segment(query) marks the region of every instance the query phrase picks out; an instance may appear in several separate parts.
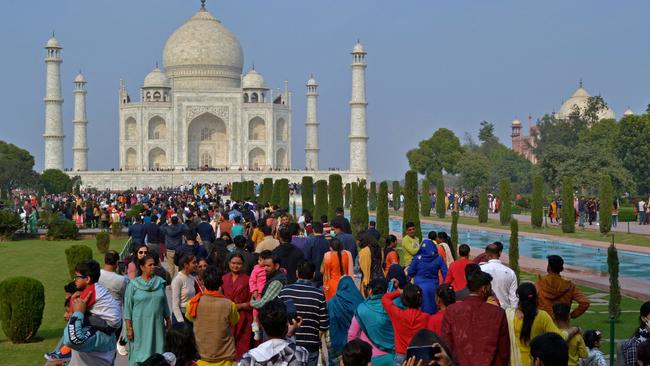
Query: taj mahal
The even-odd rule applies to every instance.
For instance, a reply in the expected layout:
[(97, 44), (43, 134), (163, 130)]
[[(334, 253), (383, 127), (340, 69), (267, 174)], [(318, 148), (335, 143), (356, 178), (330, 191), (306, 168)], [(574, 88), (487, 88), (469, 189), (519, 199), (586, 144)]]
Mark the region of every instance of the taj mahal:
[[(324, 180), (333, 172), (319, 169), (318, 119), (317, 114), (318, 83), (312, 75), (306, 83), (306, 105), (305, 168), (297, 171), (292, 165), (292, 95), (286, 81), (282, 87), (274, 90), (268, 87), (264, 78), (254, 67), (243, 74), (244, 52), (236, 36), (207, 10), (203, 0), (200, 9), (168, 38), (164, 47), (161, 67), (157, 66), (145, 77), (138, 96), (129, 96), (124, 79), (119, 82), (119, 171), (92, 171), (87, 168), (89, 148), (87, 144), (88, 122), (86, 115), (86, 80), (81, 73), (74, 80), (74, 117), (73, 170), (66, 172), (72, 176), (80, 176), (84, 187), (102, 189), (153, 188), (199, 182), (228, 182), (246, 180), (260, 181), (263, 177), (286, 178), (298, 182), (305, 174)], [(352, 89), (350, 104), (350, 130), (348, 135), (350, 150), (349, 170), (338, 172), (346, 182), (370, 178), (367, 162), (366, 102), (365, 93), (366, 50), (358, 41), (351, 51)], [(46, 44), (46, 62), (45, 132), (43, 136), (45, 145), (44, 169), (64, 169), (62, 106), (60, 71), (62, 60), (62, 48), (53, 34)]]

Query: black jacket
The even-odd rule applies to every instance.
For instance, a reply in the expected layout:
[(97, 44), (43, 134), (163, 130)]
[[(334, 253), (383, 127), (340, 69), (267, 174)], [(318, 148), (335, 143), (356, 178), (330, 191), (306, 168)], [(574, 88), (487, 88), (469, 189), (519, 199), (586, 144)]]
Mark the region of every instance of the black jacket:
[(295, 283), (297, 279), (296, 271), (299, 263), (304, 260), (304, 256), (303, 252), (291, 243), (282, 243), (272, 252), (279, 257), (280, 261), (280, 267), (285, 269), (288, 273), (286, 274), (288, 283), (291, 284)]

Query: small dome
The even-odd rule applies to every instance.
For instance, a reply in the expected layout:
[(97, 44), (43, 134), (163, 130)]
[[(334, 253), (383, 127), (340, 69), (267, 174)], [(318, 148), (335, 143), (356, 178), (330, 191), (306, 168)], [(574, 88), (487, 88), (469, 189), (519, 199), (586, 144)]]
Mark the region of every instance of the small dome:
[(170, 84), (169, 80), (164, 72), (157, 67), (153, 70), (145, 77), (143, 87), (146, 88), (169, 88)]
[(75, 77), (74, 82), (77, 83), (85, 83), (86, 81), (85, 77), (80, 73)]
[(59, 43), (57, 39), (53, 36), (48, 39), (45, 49), (46, 48), (61, 48)]
[(313, 74), (307, 82), (306, 86), (318, 86), (318, 84), (317, 82), (313, 76)]
[(242, 89), (266, 89), (265, 82), (263, 76), (259, 73), (253, 68), (243, 77), (242, 82)]
[(352, 53), (366, 53), (365, 50), (364, 46), (359, 42), (361, 41), (357, 41), (357, 42), (353, 48)]
[(521, 126), (521, 121), (519, 119), (515, 118), (512, 122), (512, 126)]
[(629, 107), (628, 110), (627, 108), (623, 114), (624, 117), (633, 116), (634, 114), (634, 113)]

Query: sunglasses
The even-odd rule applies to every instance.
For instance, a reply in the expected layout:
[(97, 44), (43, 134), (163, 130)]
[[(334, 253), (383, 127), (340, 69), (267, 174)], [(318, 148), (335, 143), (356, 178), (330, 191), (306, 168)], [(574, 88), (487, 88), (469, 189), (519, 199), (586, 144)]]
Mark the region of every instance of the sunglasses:
[(138, 251), (138, 254), (148, 254), (148, 251)]
[(80, 275), (75, 275), (75, 278), (78, 279), (83, 279), (87, 277), (88, 276)]

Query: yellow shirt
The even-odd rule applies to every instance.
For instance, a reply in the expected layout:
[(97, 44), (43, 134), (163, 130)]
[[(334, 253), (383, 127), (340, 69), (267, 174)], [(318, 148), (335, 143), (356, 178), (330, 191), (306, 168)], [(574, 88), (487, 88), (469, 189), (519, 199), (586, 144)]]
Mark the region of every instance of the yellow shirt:
[[(543, 310), (538, 310), (538, 313), (533, 322), (530, 335), (530, 340), (534, 339), (537, 336), (549, 332), (558, 334), (565, 338), (566, 338), (566, 333), (561, 331), (555, 324), (550, 316)], [(515, 314), (514, 321), (514, 328), (517, 345), (520, 351), (522, 366), (530, 366), (530, 346), (521, 342), (520, 336), (523, 323), (523, 319), (519, 319)]]
[(568, 342), (569, 359), (568, 366), (578, 366), (580, 358), (586, 359), (588, 356), (588, 350), (585, 343), (583, 337), (579, 334), (574, 335)]
[(364, 288), (368, 285), (370, 281), (371, 269), (371, 253), (370, 248), (366, 246), (358, 252), (359, 266), (363, 276), (359, 286), (362, 294), (365, 294)]
[(254, 230), (252, 235), (251, 236), (251, 241), (253, 241), (255, 245), (259, 244), (263, 239), (264, 241), (264, 235), (261, 230), (257, 227)]
[(404, 250), (402, 257), (402, 265), (407, 268), (410, 264), (414, 256), (418, 251), (420, 247), (420, 239), (416, 237), (412, 237), (405, 235), (402, 239), (402, 246)]

